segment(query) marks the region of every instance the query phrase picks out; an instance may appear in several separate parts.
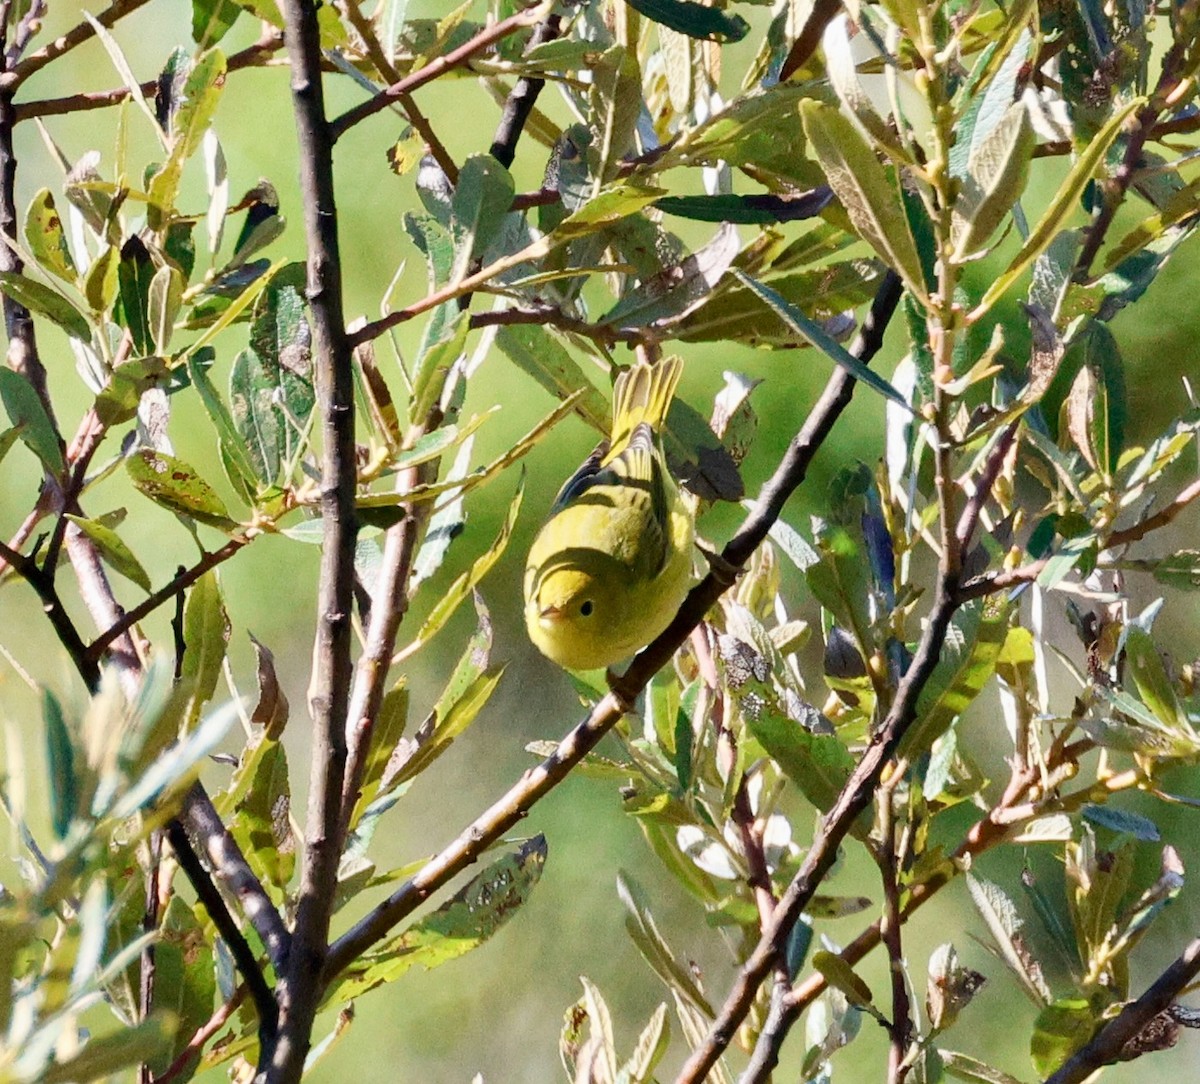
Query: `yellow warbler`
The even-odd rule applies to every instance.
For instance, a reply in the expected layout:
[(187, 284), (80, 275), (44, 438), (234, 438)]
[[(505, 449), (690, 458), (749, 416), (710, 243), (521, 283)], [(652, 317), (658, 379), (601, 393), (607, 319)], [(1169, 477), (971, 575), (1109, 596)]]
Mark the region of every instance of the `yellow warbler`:
[(563, 486), (528, 556), (524, 585), (526, 625), (532, 642), (550, 659), (567, 669), (591, 669), (609, 666), (643, 647), (666, 628), (690, 586), (693, 518), (667, 468), (662, 446), (661, 428), (681, 372), (681, 359), (672, 357), (653, 365), (641, 361), (619, 376), (615, 386), (611, 441), (602, 443)]

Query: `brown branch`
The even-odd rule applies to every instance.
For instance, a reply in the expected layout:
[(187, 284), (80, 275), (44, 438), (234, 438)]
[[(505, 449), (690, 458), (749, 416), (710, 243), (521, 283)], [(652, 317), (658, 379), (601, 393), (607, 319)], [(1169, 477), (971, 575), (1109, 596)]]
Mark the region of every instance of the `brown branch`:
[[(0, 92), (12, 93), (29, 77), (66, 53), (95, 36), (96, 30), (90, 21), (82, 21), (66, 33), (30, 55), (0, 76)], [(112, 0), (111, 5), (94, 17), (95, 21), (105, 28), (110, 28), (120, 19), (145, 4), (149, 0)]]
[(314, 651), (312, 756), (302, 872), (288, 963), (278, 989), (280, 1016), (277, 1038), (261, 1051), (260, 1074), (267, 1084), (296, 1084), (302, 1075), (320, 995), (318, 980), (325, 963), (342, 844), (341, 801), (347, 760), (346, 725), (351, 668), (354, 555), (357, 527), (354, 501), (356, 481), (354, 384), (351, 347), (345, 325), (333, 168), (333, 129), (326, 117), (321, 70), (320, 35), (315, 0), (284, 0), (283, 9), (299, 155), (307, 256), (307, 290), (314, 340), (314, 362), (322, 436), (321, 489), (324, 530), (318, 599), (319, 615)]
[(893, 777), (880, 788), (878, 803), (882, 836), (875, 854), (881, 877), (884, 900), (884, 911), (881, 928), (881, 936), (887, 950), (892, 999), (892, 1016), (889, 1031), (888, 1084), (903, 1084), (908, 1072), (906, 1058), (911, 1040), (913, 1027), (907, 977), (903, 960), (902, 931), (903, 920), (900, 899), (900, 862), (898, 857), (895, 818), (895, 785), (903, 775), (899, 766), (893, 766)]
[(953, 579), (940, 571), (935, 600), (914, 659), (900, 684), (890, 711), (820, 826), (805, 859), (780, 901), (770, 925), (738, 974), (731, 990), (703, 1042), (694, 1050), (676, 1079), (676, 1084), (698, 1084), (705, 1079), (731, 1041), (752, 1004), (776, 954), (782, 951), (794, 925), (836, 860), (839, 845), (860, 815), (870, 806), (883, 771), (916, 716), (917, 699), (938, 662), (951, 619), (957, 607)]
[(782, 83), (803, 66), (816, 50), (828, 25), (841, 10), (841, 0), (816, 0), (810, 13), (796, 40), (793, 44), (780, 70), (779, 79)]
[[(21, 122), (36, 117), (76, 113), (118, 105), (130, 97), (129, 87), (117, 87), (101, 91), (85, 92), (53, 99), (43, 99), (20, 103), (14, 106), (14, 122)], [(264, 65), (283, 45), (282, 34), (271, 28), (257, 42), (229, 56), (227, 60), (227, 72)], [(154, 98), (159, 90), (157, 78), (140, 83), (139, 90), (148, 99)]]
[[(506, 168), (510, 167), (515, 157), (516, 145), (545, 83), (544, 79), (523, 75), (516, 83), (507, 97), (499, 124), (490, 148), (489, 153)], [(556, 38), (560, 32), (561, 16), (553, 12), (537, 25), (529, 41), (527, 51)]]
[(1126, 1004), (1117, 1016), (1104, 1026), (1098, 1034), (1067, 1060), (1065, 1064), (1046, 1080), (1046, 1084), (1080, 1084), (1103, 1066), (1121, 1059), (1122, 1050), (1138, 1037), (1155, 1018), (1170, 1008), (1176, 998), (1200, 972), (1200, 937), (1188, 944), (1183, 952), (1136, 1001)]
[(98, 689), (100, 681), (100, 670), (95, 660), (88, 658), (87, 647), (62, 603), (56, 589), (53, 576), (38, 566), (36, 561), (0, 542), (0, 558), (26, 580), (42, 601), (43, 610), (62, 646), (67, 652), (89, 691), (94, 694)]
[(345, 112), (329, 123), (332, 138), (335, 142), (350, 128), (392, 104), (401, 97), (438, 78), (450, 70), (466, 62), (506, 37), (536, 22), (545, 15), (548, 5), (541, 3), (519, 12), (483, 30), (461, 46), (434, 59), (428, 64), (381, 91), (376, 96)]
[[(432, 126), (417, 105), (411, 94), (406, 93), (397, 96), (396, 104), (406, 116), (409, 122), (422, 138), (429, 152), (446, 175), (451, 185), (457, 185), (458, 167)], [(357, 0), (338, 0), (338, 4), (344, 11), (349, 21), (361, 37), (368, 56), (381, 77), (394, 85), (403, 78), (388, 59), (380, 43), (370, 20), (364, 16)]]
[(224, 1025), (243, 1002), (248, 992), (245, 984), (240, 984), (230, 999), (219, 1007), (205, 1024), (194, 1033), (187, 1045), (165, 1071), (154, 1079), (154, 1084), (170, 1084), (184, 1073), (200, 1055), (204, 1046)]
[(86, 657), (97, 661), (113, 642), (155, 610), (183, 592), (207, 572), (223, 563), (251, 542), (256, 535), (241, 535), (233, 538), (218, 550), (206, 552), (196, 564), (180, 572), (167, 584), (149, 596), (135, 607), (125, 612), (86, 648)]
[(181, 821), (172, 818), (166, 829), (167, 838), (179, 864), (193, 886), (222, 939), (229, 949), (254, 1002), (259, 1018), (260, 1044), (269, 1045), (276, 1026), (278, 1012), (276, 1002), (255, 955), (193, 848)]
[(1184, 42), (1177, 40), (1166, 54), (1155, 91), (1150, 100), (1137, 111), (1134, 123), (1127, 136), (1126, 148), (1120, 165), (1112, 176), (1100, 182), (1098, 187), (1102, 197), (1100, 209), (1086, 231), (1086, 238), (1075, 262), (1073, 276), (1076, 281), (1086, 281), (1090, 274), (1091, 266), (1103, 243), (1106, 235), (1139, 169), (1144, 148), (1161, 113), (1168, 108), (1180, 83), (1180, 68), (1184, 62), (1187, 48)]
[(636, 344), (646, 338), (646, 333), (640, 329), (626, 329), (611, 325), (596, 324), (570, 316), (551, 306), (540, 306), (532, 309), (522, 308), (500, 309), (472, 314), (469, 318), (470, 328), (531, 324), (550, 326), (606, 344), (620, 343)]
[[(635, 657), (623, 677), (612, 680), (612, 689), (593, 709), (587, 718), (565, 736), (554, 752), (524, 776), (419, 871), (331, 946), (321, 986), (325, 986), (345, 967), (384, 936), (435, 891), (472, 863), (496, 840), (521, 820), (535, 803), (552, 790), (623, 715), (655, 673), (661, 669), (730, 584), (733, 570), (740, 568), (766, 537), (770, 527), (779, 517), (788, 498), (803, 481), (815, 455), (852, 398), (856, 381), (839, 367), (762, 491), (753, 511), (723, 550), (720, 561), (690, 592), (669, 627)], [(884, 330), (900, 299), (901, 287), (897, 275), (888, 271), (852, 351), (861, 360), (868, 360), (880, 349)]]

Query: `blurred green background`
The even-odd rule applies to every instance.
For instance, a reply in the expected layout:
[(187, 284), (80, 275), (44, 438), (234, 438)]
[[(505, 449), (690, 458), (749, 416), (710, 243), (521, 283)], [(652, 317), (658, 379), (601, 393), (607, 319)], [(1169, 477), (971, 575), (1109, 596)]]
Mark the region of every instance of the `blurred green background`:
[[(681, 957), (695, 961), (711, 998), (722, 999), (733, 974), (722, 937), (657, 865), (611, 784), (575, 777), (536, 807), (521, 831), (546, 833), (550, 849), (546, 871), (528, 906), (485, 947), (432, 973), (416, 972), (360, 1001), (355, 1024), (312, 1079), (468, 1082), (479, 1071), (489, 1084), (562, 1080), (556, 1047), (563, 1012), (580, 994), (579, 974), (596, 981), (613, 1010), (619, 1048), (627, 1050), (665, 991), (629, 942), (614, 884), (618, 870), (629, 870), (647, 889), (660, 927)], [(532, 763), (524, 744), (562, 735), (583, 713), (564, 675), (531, 649), (520, 623), (520, 573), (531, 536), (568, 468), (589, 452), (595, 434), (571, 418), (527, 458), (528, 491), (517, 536), (481, 589), (496, 622), (496, 656), (509, 662), (498, 693), (475, 726), (405, 797), (377, 839), (397, 866), (438, 850)], [(306, 705), (318, 551), (282, 537), (264, 537), (223, 568), (221, 578), (234, 630), (230, 656), (240, 688), (253, 691), (250, 632), (274, 652), (293, 713), (287, 737), (300, 819), (308, 761)], [(383, 154), (404, 125), (396, 114), (383, 113), (353, 129), (337, 148), (337, 179), (348, 314), (373, 316), (398, 265), (408, 262), (393, 299), (398, 307), (426, 293), (424, 264), (402, 230), (401, 215), (417, 206), (413, 176), (394, 177)], [(1186, 404), (1180, 376), (1200, 377), (1194, 349), (1200, 276), (1190, 258), (1194, 247), (1175, 260), (1142, 303), (1113, 325), (1129, 364), (1132, 442), (1150, 437)], [(990, 978), (960, 1023), (950, 1044), (1030, 1079), (1027, 1045), (1034, 1009), (1000, 965), (971, 938), (984, 932), (960, 880), (905, 928), (905, 950), (919, 983), (930, 950), (951, 935), (965, 962)], [(295, 141), (285, 66), (231, 75), (216, 119), (235, 199), (263, 176), (277, 186), (290, 227), (271, 255), (304, 258)], [(717, 345), (686, 347), (682, 397), (707, 415), (726, 368), (766, 379), (754, 400), (762, 428), (743, 472), (751, 496), (769, 473), (828, 373), (829, 363), (811, 351), (768, 353)], [(503, 404), (476, 441), (476, 463), (501, 453), (553, 406), (549, 397), (495, 351), (472, 383), (464, 414)], [(194, 557), (193, 546), (174, 518), (137, 497), (118, 475), (87, 496), (89, 513), (129, 507), (125, 534), (157, 585)], [(13, 582), (0, 591), (0, 628), (19, 665), (74, 703), (83, 696), (28, 588)], [(472, 77), (450, 77), (418, 92), (418, 100), (457, 160), (487, 149), (500, 111)], [(127, 132), (130, 176), (155, 158), (156, 142), (139, 110), (128, 107), (46, 119), (45, 129), (72, 161), (95, 148), (111, 176), (119, 125)], [(830, 474), (859, 460), (874, 464), (882, 452), (882, 403), (861, 393), (786, 516), (801, 529), (820, 506)], [(116, 35), (139, 79), (156, 75), (172, 47), (190, 44), (187, 0), (151, 0)], [(408, 621), (417, 621), (453, 575), (493, 539), (517, 478), (511, 471), (467, 499), (468, 525), (438, 578), (423, 589)], [(8, 663), (0, 660), (0, 714), (8, 728), (7, 769), (20, 771), (16, 748), (22, 747), (36, 810), (41, 741), (37, 699)], [(29, 81), (22, 100), (114, 86), (120, 78), (95, 40)], [(1200, 902), (1192, 884), (1137, 953), (1133, 988), (1138, 990), (1195, 934)], [(474, 624), (466, 611), (409, 665), (414, 720), (427, 710)], [(209, 422), (194, 401), (175, 400), (170, 431), (177, 454), (193, 463), (228, 497)], [(68, 431), (89, 401), (63, 338), (43, 326), (38, 329), (59, 415)], [(35, 124), (18, 128), (18, 204), (22, 209), (40, 186), (60, 190), (62, 179)], [(1023, 856), (1049, 888), (1061, 883), (1061, 868), (1049, 852), (1011, 850), (984, 857), (980, 872), (1017, 895)], [(862, 1038), (835, 1063), (835, 1080), (880, 1080), (886, 1043), (880, 1029), (866, 1021)], [(1188, 815), (1130, 798), (1127, 805), (1155, 818), (1190, 869), (1200, 868), (1200, 835)], [(21, 480), (0, 492), (0, 532), (9, 537), (33, 502), (39, 479), (31, 456), (21, 454)], [(1160, 617), (1181, 661), (1200, 654), (1195, 606), (1175, 603)], [(852, 844), (834, 890), (878, 898), (875, 875)], [(548, 152), (526, 139), (512, 167), (520, 191), (540, 186)], [(1187, 1035), (1177, 1050), (1153, 1059), (1155, 1073), (1200, 1066), (1200, 1041)], [(971, 718), (971, 741), (1002, 730), (994, 698), (984, 697)], [(740, 515), (723, 507), (700, 525), (711, 542), (724, 543)], [(79, 19), (77, 6), (52, 0), (46, 34), (61, 32)], [(335, 111), (363, 96), (344, 78), (330, 77), (326, 92)], [(257, 25), (245, 15), (220, 46), (229, 54), (255, 40)], [(218, 341), (217, 383), (225, 382), (243, 330)], [(753, 33), (724, 63), (731, 94), (753, 47)], [(1196, 516), (1181, 522), (1156, 553), (1195, 544)], [(821, 923), (819, 933), (846, 943), (863, 925), (863, 918)], [(879, 365), (888, 373), (905, 350), (896, 322)], [(887, 989), (882, 957), (872, 956), (860, 970), (877, 991)], [(798, 1032), (791, 1041), (779, 1080), (793, 1079), (804, 1044)], [(400, 327), (396, 342), (410, 356), (422, 329), (418, 320)], [(412, 0), (408, 16), (444, 15), (449, 4)], [(813, 603), (793, 576), (792, 607), (812, 619)], [(1082, 651), (1064, 622), (1057, 622), (1057, 642), (1076, 659)], [(561, 121), (567, 110), (549, 87), (538, 105)], [(1105, 1075), (1116, 1084), (1144, 1079), (1147, 1068), (1129, 1067)], [(1200, 795), (1193, 772), (1167, 782), (1176, 793)], [(1020, 358), (1022, 329), (1012, 308), (1010, 352)], [(813, 815), (797, 808), (797, 837), (803, 843)], [(380, 369), (394, 375), (391, 348), (379, 343)], [(148, 622), (152, 637), (166, 636), (166, 614)], [(202, 212), (203, 183), (192, 175), (189, 192)], [(668, 1079), (683, 1049), (679, 1042), (659, 1075)], [(809, 690), (818, 703), (825, 693), (815, 665)], [(1039, 166), (1044, 191), (1062, 167)], [(122, 601), (136, 603), (137, 590), (119, 580)], [(1147, 603), (1155, 596), (1153, 583), (1138, 584)], [(85, 613), (71, 600), (82, 628), (90, 630)], [(1145, 847), (1146, 874), (1158, 858)], [(214, 785), (228, 768), (211, 767)]]

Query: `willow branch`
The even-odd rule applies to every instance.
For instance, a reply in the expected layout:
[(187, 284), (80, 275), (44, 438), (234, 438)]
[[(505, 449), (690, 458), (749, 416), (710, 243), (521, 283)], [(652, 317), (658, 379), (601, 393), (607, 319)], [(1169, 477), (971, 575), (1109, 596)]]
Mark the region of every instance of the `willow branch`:
[(154, 1079), (154, 1084), (168, 1084), (181, 1076), (201, 1054), (204, 1046), (225, 1024), (244, 1000), (247, 993), (247, 987), (243, 982), (235, 991), (232, 997), (221, 1005), (204, 1025), (195, 1032), (184, 1049), (164, 1072)]
[(161, 606), (183, 592), (207, 572), (228, 560), (248, 544), (256, 535), (242, 535), (233, 538), (217, 550), (205, 553), (198, 562), (177, 574), (170, 582), (127, 611), (86, 647), (86, 657), (97, 661), (115, 640)]
[(223, 898), (200, 861), (180, 821), (172, 818), (166, 829), (167, 838), (180, 865), (229, 949), (254, 1002), (259, 1018), (260, 1042), (269, 1042), (277, 1023), (277, 1005), (256, 957), (226, 906)]
[(1169, 1008), (1187, 985), (1200, 974), (1200, 937), (1188, 944), (1184, 951), (1137, 1000), (1129, 1003), (1089, 1042), (1074, 1054), (1047, 1080), (1045, 1084), (1080, 1084), (1103, 1066), (1121, 1059), (1122, 1050), (1140, 1035), (1151, 1021)]
[[(84, 20), (69, 31), (22, 60), (0, 77), (0, 92), (12, 93), (29, 77), (66, 53), (94, 37), (96, 32), (92, 23)], [(110, 28), (120, 19), (145, 4), (149, 0), (115, 0), (95, 17), (95, 21), (105, 28)]]
[[(409, 92), (397, 96), (397, 105), (423, 140), (429, 152), (446, 175), (451, 185), (457, 185), (458, 167), (432, 126)], [(391, 84), (397, 84), (402, 77), (388, 59), (378, 39), (370, 19), (363, 14), (358, 0), (339, 0), (339, 6), (343, 8), (348, 19), (361, 38), (367, 54), (380, 76)]]
[(288, 965), (279, 986), (280, 1024), (275, 1043), (262, 1051), (262, 1075), (267, 1084), (296, 1084), (302, 1075), (320, 994), (317, 981), (324, 965), (341, 849), (341, 800), (347, 759), (346, 724), (351, 678), (353, 562), (357, 528), (354, 500), (356, 482), (354, 385), (351, 348), (345, 325), (333, 168), (333, 129), (326, 117), (321, 71), (320, 34), (314, 0), (285, 0), (283, 7), (299, 155), (307, 256), (307, 292), (314, 338), (314, 361), (322, 435), (321, 498), (324, 532), (318, 596), (318, 623), (314, 650), (312, 758), (302, 873)]
[(840, 0), (816, 0), (806, 21), (790, 50), (780, 70), (779, 78), (781, 82), (786, 80), (803, 66), (816, 50), (829, 23), (839, 14), (842, 6)]
[[(19, 122), (42, 116), (69, 114), (114, 106), (128, 99), (131, 93), (128, 87), (117, 87), (106, 90), (80, 93), (52, 99), (41, 99), (14, 105), (14, 121)], [(264, 65), (283, 46), (283, 38), (279, 32), (271, 29), (255, 43), (227, 58), (227, 72)], [(153, 78), (140, 84), (139, 89), (146, 98), (153, 99), (158, 91), (158, 80)]]
[[(545, 84), (545, 80), (523, 75), (516, 83), (507, 98), (489, 153), (507, 168), (511, 166), (515, 156), (516, 145), (532, 110)], [(530, 38), (527, 51), (556, 38), (560, 32), (561, 15), (551, 14), (538, 24)]]
[(347, 111), (329, 123), (331, 137), (335, 141), (353, 126), (393, 104), (401, 97), (438, 78), (450, 70), (465, 63), (504, 38), (540, 20), (547, 12), (550, 4), (542, 3), (515, 14), (485, 29), (456, 49), (439, 56), (428, 64), (381, 91), (374, 97)]
[[(853, 396), (854, 380), (839, 367), (756, 501), (755, 508), (722, 552), (721, 560), (689, 593), (668, 628), (634, 658), (624, 676), (612, 680), (612, 688), (544, 761), (524, 774), (521, 779), (421, 869), (331, 946), (322, 983), (326, 985), (345, 967), (384, 936), (434, 892), (475, 861), (494, 842), (520, 821), (534, 804), (552, 790), (619, 720), (656, 672), (662, 668), (731, 583), (733, 570), (741, 567), (764, 539), (792, 493), (804, 480), (812, 460)], [(852, 351), (864, 361), (878, 352), (885, 328), (898, 303), (902, 289), (895, 274), (888, 271)]]

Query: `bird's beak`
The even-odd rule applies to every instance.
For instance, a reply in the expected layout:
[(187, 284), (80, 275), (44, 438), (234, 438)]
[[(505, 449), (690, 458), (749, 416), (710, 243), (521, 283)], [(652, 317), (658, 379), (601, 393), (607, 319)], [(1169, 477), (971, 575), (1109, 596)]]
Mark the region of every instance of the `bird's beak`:
[(544, 607), (539, 610), (539, 620), (544, 623), (551, 623), (562, 617), (565, 611), (562, 608), (550, 605)]

